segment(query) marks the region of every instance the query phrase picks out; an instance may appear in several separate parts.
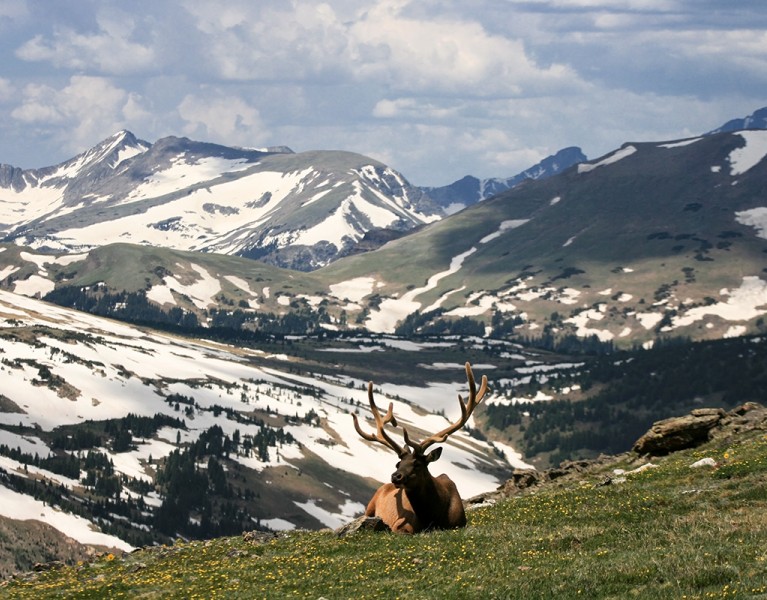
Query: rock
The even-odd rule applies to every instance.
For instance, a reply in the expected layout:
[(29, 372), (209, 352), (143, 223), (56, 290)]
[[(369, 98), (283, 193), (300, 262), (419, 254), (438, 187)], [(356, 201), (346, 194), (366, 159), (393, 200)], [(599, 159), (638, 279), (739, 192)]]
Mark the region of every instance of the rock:
[(763, 411), (765, 407), (755, 402), (747, 402), (731, 410), (729, 414), (736, 416), (742, 416), (752, 411)]
[(657, 468), (659, 465), (652, 463), (646, 463), (626, 473), (628, 475), (641, 473), (645, 471), (650, 469)]
[(697, 446), (709, 440), (711, 430), (718, 425), (726, 415), (725, 411), (721, 409), (695, 409), (688, 415), (667, 419), (654, 423), (650, 430), (634, 444), (633, 451), (639, 454), (663, 455), (680, 450)]
[(712, 457), (707, 457), (697, 461), (690, 465), (690, 468), (710, 467), (714, 468), (718, 466), (716, 461)]
[(63, 561), (55, 560), (50, 562), (44, 563), (35, 563), (32, 570), (35, 572), (40, 572), (59, 569), (64, 567), (65, 563)]
[(280, 537), (278, 533), (274, 532), (270, 532), (254, 530), (252, 531), (243, 532), (242, 537), (247, 542), (258, 544), (266, 543), (279, 537)]
[(512, 471), (509, 479), (502, 484), (495, 490), (477, 495), (463, 501), (464, 507), (466, 509), (494, 503), (502, 499), (518, 495), (524, 490), (540, 485), (547, 479), (547, 475), (534, 469), (516, 469), (515, 467)]
[(566, 475), (573, 473), (579, 473), (584, 471), (584, 470), (595, 463), (593, 461), (583, 460), (579, 460), (577, 461), (564, 461), (557, 467), (550, 469), (546, 472), (549, 480), (554, 480)]
[(531, 487), (540, 483), (541, 479), (541, 473), (533, 469), (513, 469), (511, 476), (501, 487), (506, 491), (511, 491), (511, 489), (519, 490)]
[(363, 515), (351, 522), (335, 530), (335, 534), (339, 537), (344, 537), (355, 533), (362, 530), (369, 530), (377, 532), (384, 531), (389, 531), (389, 527), (384, 523), (380, 517), (368, 517)]

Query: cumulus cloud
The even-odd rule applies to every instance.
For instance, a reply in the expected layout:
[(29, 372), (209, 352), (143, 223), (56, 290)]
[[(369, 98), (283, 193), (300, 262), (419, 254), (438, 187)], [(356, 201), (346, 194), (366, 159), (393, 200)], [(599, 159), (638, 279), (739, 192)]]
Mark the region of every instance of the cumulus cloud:
[(266, 2), (257, 4), (238, 2), (223, 8), (203, 2), (189, 0), (186, 5), (211, 49), (210, 62), (223, 78), (239, 80), (259, 80), (267, 78), (287, 80), (324, 78), (325, 83), (341, 80), (385, 86), (400, 91), (436, 94), (443, 93), (472, 96), (494, 94), (511, 95), (557, 89), (577, 84), (576, 74), (563, 64), (537, 65), (526, 52), (523, 41), (489, 33), (480, 22), (430, 16), (414, 17), (404, 14), (410, 3), (404, 0), (381, 0), (364, 3), (353, 14), (342, 6), (309, 2), (276, 3)]
[(362, 80), (383, 81), (393, 89), (432, 94), (443, 93), (467, 96), (483, 96), (494, 95), (511, 96), (557, 90), (561, 91), (578, 84), (578, 79), (574, 72), (563, 64), (538, 65), (528, 54), (523, 41), (489, 33), (483, 25), (477, 21), (448, 18), (413, 18), (404, 15), (402, 11), (409, 3), (382, 1), (350, 27), (351, 50), (355, 74)]
[(21, 104), (11, 111), (11, 117), (17, 121), (55, 131), (54, 136), (64, 147), (74, 152), (79, 152), (118, 130), (125, 128), (130, 121), (148, 117), (148, 112), (143, 107), (141, 98), (136, 94), (117, 87), (107, 78), (78, 75), (71, 77), (68, 85), (59, 89), (44, 84), (28, 84), (23, 88)]
[(157, 61), (153, 47), (130, 40), (136, 30), (136, 19), (125, 13), (102, 10), (97, 16), (98, 32), (82, 33), (67, 27), (55, 27), (51, 38), (38, 34), (18, 48), (16, 55), (25, 61), (40, 61), (51, 62), (54, 66), (80, 70), (92, 69), (109, 74), (119, 74), (135, 72), (151, 67)]
[(6, 58), (0, 84), (0, 101), (13, 117), (0, 122), (0, 162), (36, 160), (79, 144), (94, 143), (125, 126), (146, 139), (179, 134), (231, 145), (287, 144), (295, 149), (339, 148), (368, 154), (399, 169), (414, 182), (438, 186), (468, 173), (481, 177), (509, 176), (565, 146), (580, 145), (590, 157), (606, 153), (626, 141), (659, 140), (709, 130), (736, 116), (744, 116), (763, 106), (767, 72), (767, 14), (760, 0), (485, 0), (229, 0), (223, 3), (206, 0), (134, 0), (82, 0), (72, 3), (2, 0), (0, 4), (0, 45)]
[(227, 144), (252, 145), (267, 136), (258, 110), (241, 98), (216, 93), (205, 95), (187, 95), (178, 107), (178, 113), (185, 124), (183, 128), (186, 135), (195, 136), (208, 140)]
[(10, 100), (14, 97), (15, 91), (15, 87), (10, 80), (0, 77), (0, 102), (6, 102)]
[(188, 0), (183, 4), (193, 17), (209, 51), (208, 61), (220, 77), (235, 80), (253, 80), (274, 79), (282, 81), (309, 80), (330, 76), (344, 66), (342, 57), (346, 43), (345, 27), (332, 7), (327, 3), (266, 1), (255, 3), (237, 0), (224, 7), (200, 0)]

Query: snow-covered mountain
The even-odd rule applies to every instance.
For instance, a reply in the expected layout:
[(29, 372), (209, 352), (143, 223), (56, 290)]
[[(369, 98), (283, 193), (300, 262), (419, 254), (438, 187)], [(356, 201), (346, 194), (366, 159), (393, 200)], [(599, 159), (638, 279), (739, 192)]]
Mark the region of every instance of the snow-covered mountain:
[(32, 248), (79, 251), (120, 242), (253, 257), (282, 266), (309, 271), (353, 250), (369, 231), (384, 230), (403, 231), (440, 218), (442, 213), (422, 192), (408, 183), (399, 173), (376, 161), (360, 155), (338, 151), (316, 151), (296, 154), (286, 148), (242, 149), (169, 137), (150, 144), (123, 130), (92, 149), (58, 166), (26, 171), (6, 165), (0, 166), (0, 237)]
[(504, 178), (479, 179), (473, 176), (469, 175), (446, 186), (436, 187), (423, 187), (423, 191), (436, 201), (449, 214), (453, 214), (466, 207), (514, 187), (525, 181), (543, 179), (557, 174), (578, 163), (584, 162), (588, 159), (578, 147), (569, 147), (561, 150), (515, 176)]
[[(0, 290), (0, 518), (42, 520), (83, 543), (126, 549), (196, 528), (201, 530), (235, 514), (226, 504), (236, 507), (243, 526), (278, 529), (336, 527), (362, 512), (378, 480), (387, 481), (397, 458), (378, 445), (366, 443), (354, 430), (351, 411), (368, 418), (366, 381), (328, 370), (317, 374), (299, 358), (269, 347), (241, 348), (209, 341), (185, 339), (104, 319)], [(415, 435), (438, 430), (460, 415), (457, 393), (465, 394), (466, 380), (460, 363), (449, 367), (455, 382), (445, 381), (444, 366), (420, 365), (409, 372), (407, 380), (388, 381), (377, 375), (376, 392), (380, 404), (393, 401), (397, 417)], [(496, 488), (511, 465), (492, 446), (461, 431), (451, 436), (436, 470), (450, 474), (464, 498)], [(428, 355), (428, 347), (414, 344), (398, 349), (398, 341), (359, 339), (348, 342), (346, 349), (322, 347), (315, 351), (330, 366), (339, 355), (364, 356), (366, 352), (407, 354), (414, 365)], [(169, 470), (184, 454), (194, 451), (194, 464), (187, 465), (207, 487), (200, 505), (173, 505)], [(176, 530), (167, 531), (167, 510), (186, 511)], [(430, 383), (409, 383), (416, 371), (430, 376)], [(492, 376), (493, 365), (479, 364), (474, 372)], [(465, 356), (464, 346), (455, 341), (455, 356)], [(215, 470), (227, 483), (216, 483)]]
[(576, 336), (628, 346), (676, 336), (705, 339), (763, 331), (767, 302), (764, 268), (767, 164), (767, 130), (747, 130), (672, 141), (629, 143), (606, 155), (549, 178), (529, 181), (369, 252), (343, 258), (311, 273), (287, 271), (240, 257), (114, 244), (83, 253), (51, 255), (12, 245), (0, 246), (0, 287), (110, 316), (147, 322), (293, 334), (330, 330), (366, 330), (379, 333), (457, 333), (527, 338)]

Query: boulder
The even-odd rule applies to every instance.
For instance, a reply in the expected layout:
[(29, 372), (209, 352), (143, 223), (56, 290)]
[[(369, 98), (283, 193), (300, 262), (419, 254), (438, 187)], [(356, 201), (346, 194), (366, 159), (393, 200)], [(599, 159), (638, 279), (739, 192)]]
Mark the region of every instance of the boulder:
[(546, 471), (547, 478), (550, 480), (554, 480), (569, 474), (582, 472), (595, 464), (595, 461), (589, 460), (577, 460), (573, 461), (562, 461), (559, 466)]
[(339, 537), (344, 537), (355, 533), (362, 530), (368, 530), (377, 532), (382, 531), (388, 531), (389, 528), (380, 517), (368, 517), (363, 515), (351, 522), (336, 529), (335, 534)]
[(656, 422), (647, 433), (637, 440), (633, 447), (633, 451), (639, 454), (664, 455), (680, 450), (697, 446), (709, 440), (711, 430), (720, 424), (727, 414), (721, 409), (694, 409), (690, 414), (680, 417), (671, 418)]

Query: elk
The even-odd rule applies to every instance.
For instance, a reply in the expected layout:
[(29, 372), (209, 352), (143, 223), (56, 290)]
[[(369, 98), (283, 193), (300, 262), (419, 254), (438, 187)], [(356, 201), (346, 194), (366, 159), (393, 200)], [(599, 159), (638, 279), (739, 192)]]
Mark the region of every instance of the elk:
[(487, 377), (483, 375), (479, 391), (477, 389), (469, 361), (465, 366), (469, 387), (469, 395), (466, 402), (458, 395), (461, 411), (461, 417), (449, 426), (419, 443), (411, 439), (406, 428), (402, 426), (404, 443), (401, 447), (387, 432), (384, 427), (388, 424), (397, 427), (392, 402), (383, 418), (373, 398), (373, 382), (368, 383), (369, 402), (376, 425), (376, 434), (366, 433), (361, 429), (356, 415), (352, 414), (356, 431), (365, 440), (380, 443), (397, 453), (399, 461), (389, 483), (383, 484), (375, 493), (366, 508), (365, 515), (369, 517), (378, 516), (395, 533), (414, 533), (431, 529), (454, 529), (466, 526), (466, 518), (461, 497), (454, 482), (445, 474), (434, 477), (428, 472), (428, 465), (441, 457), (442, 448), (438, 447), (427, 454), (426, 450), (434, 443), (444, 443), (450, 435), (462, 428), (487, 391)]

